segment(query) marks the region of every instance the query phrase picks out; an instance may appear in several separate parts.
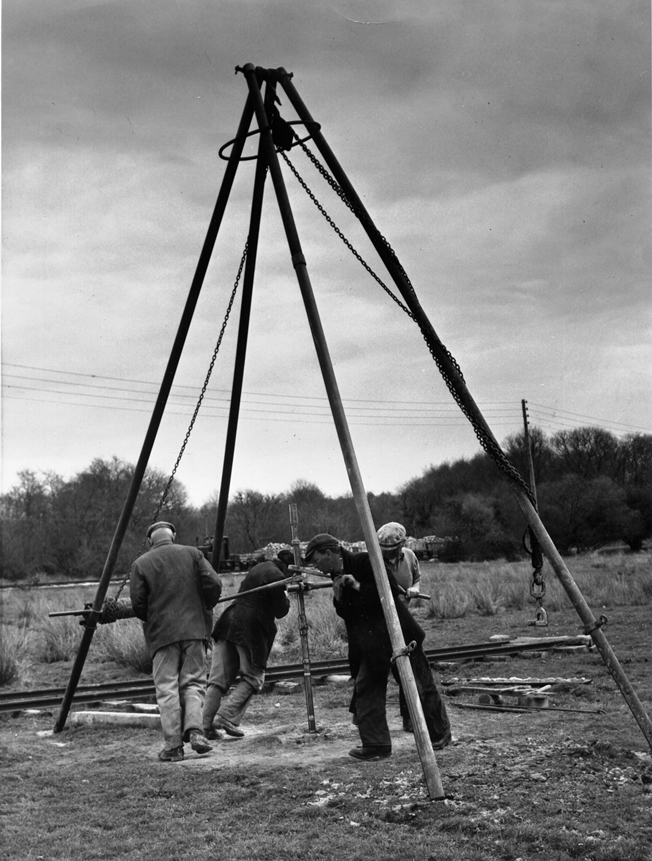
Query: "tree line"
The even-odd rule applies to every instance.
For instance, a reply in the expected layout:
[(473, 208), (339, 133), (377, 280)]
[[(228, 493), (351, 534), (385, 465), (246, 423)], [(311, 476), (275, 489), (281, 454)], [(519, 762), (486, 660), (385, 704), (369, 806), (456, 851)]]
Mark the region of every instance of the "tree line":
[[(640, 551), (652, 534), (652, 434), (630, 434), (622, 438), (600, 428), (588, 427), (560, 431), (550, 436), (534, 426), (530, 434), (538, 510), (560, 553), (581, 552), (622, 539), (632, 551)], [(30, 579), (40, 575), (99, 578), (133, 474), (133, 466), (115, 458), (109, 460), (95, 459), (88, 468), (67, 480), (54, 473), (20, 472), (18, 484), (0, 498), (1, 533), (0, 576), (10, 580)], [(526, 524), (503, 475), (485, 451), (472, 457), (432, 466), (394, 492), (367, 495), (375, 524), (399, 520), (413, 537), (432, 535), (450, 538), (439, 555), (443, 561), (520, 558), (524, 553), (522, 539)], [(329, 532), (350, 543), (363, 539), (352, 494), (329, 498), (313, 483), (298, 479), (286, 492), (266, 495), (254, 489), (239, 490), (230, 498), (225, 528), (232, 553), (252, 553), (271, 543), (290, 543), (289, 503), (298, 505), (301, 536), (306, 539), (319, 532)], [(144, 550), (143, 536), (157, 509), (157, 519), (174, 521), (182, 542), (202, 544), (213, 533), (217, 507), (217, 493), (200, 508), (190, 505), (184, 485), (153, 468), (147, 469), (113, 576), (126, 576), (133, 560)], [(524, 477), (529, 475), (525, 436), (521, 433), (508, 437), (502, 445), (507, 455)]]

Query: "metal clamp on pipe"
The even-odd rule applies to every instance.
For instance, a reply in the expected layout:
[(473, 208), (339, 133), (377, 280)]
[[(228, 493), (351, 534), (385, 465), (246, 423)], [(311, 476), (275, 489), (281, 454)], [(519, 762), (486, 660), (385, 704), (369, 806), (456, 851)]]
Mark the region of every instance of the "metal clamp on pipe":
[(408, 656), (417, 646), (416, 641), (412, 641), (402, 648), (392, 654), (390, 660), (392, 664), (396, 663), (396, 660), (400, 657)]
[(322, 572), (319, 569), (311, 567), (305, 567), (291, 564), (287, 566), (289, 572), (294, 572), (304, 574), (308, 574), (324, 578), (330, 579), (330, 575)]
[(584, 626), (584, 633), (589, 635), (595, 630), (600, 628), (608, 623), (607, 616), (601, 615), (598, 619), (593, 621), (593, 624), (588, 624)]

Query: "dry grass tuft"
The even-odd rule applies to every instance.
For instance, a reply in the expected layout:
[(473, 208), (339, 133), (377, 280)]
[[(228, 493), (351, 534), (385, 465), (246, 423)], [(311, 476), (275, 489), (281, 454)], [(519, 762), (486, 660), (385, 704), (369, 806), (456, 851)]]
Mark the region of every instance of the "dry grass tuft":
[(113, 661), (119, 665), (133, 670), (138, 673), (151, 674), (152, 670), (152, 659), (146, 646), (142, 629), (142, 623), (136, 619), (123, 619), (116, 623), (99, 626), (96, 634), (94, 647), (99, 655), (99, 659), (105, 661)]
[(30, 652), (33, 635), (26, 625), (11, 626), (3, 624), (0, 627), (0, 686), (7, 685), (24, 677), (31, 663)]

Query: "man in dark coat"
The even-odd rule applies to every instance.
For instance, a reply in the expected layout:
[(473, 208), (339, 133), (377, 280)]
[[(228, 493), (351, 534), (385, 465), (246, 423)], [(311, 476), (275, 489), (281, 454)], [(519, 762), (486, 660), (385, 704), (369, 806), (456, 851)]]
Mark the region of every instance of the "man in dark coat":
[[(291, 604), (283, 584), (247, 594), (248, 591), (286, 579), (288, 565), (294, 560), (290, 551), (281, 551), (280, 556), (287, 554), (285, 561), (281, 558), (259, 563), (250, 569), (241, 584), (238, 595), (217, 621), (212, 634), (215, 641), (203, 715), (204, 734), (210, 739), (220, 738), (220, 728), (236, 739), (245, 735), (240, 725), (253, 695), (259, 692), (263, 687), (267, 662), (277, 630), (275, 620), (287, 615)], [(237, 678), (235, 689), (225, 696)]]
[[(332, 576), (335, 609), (345, 622), (349, 643), (349, 661), (355, 685), (352, 707), (363, 746), (350, 750), (350, 755), (362, 760), (377, 760), (391, 755), (391, 741), (386, 714), (386, 686), (391, 665), (392, 647), (368, 552), (351, 553), (341, 546), (337, 538), (326, 533), (313, 536), (306, 549), (305, 562)], [(403, 603), (398, 600), (399, 590), (392, 572), (386, 571), (406, 645), (414, 641), (416, 646), (409, 656), (433, 749), (441, 749), (451, 742), (450, 722), (422, 646), (426, 634)]]
[(197, 753), (206, 753), (212, 749), (202, 733), (202, 710), (204, 697), (206, 645), (212, 626), (212, 610), (221, 595), (221, 583), (217, 574), (198, 548), (175, 544), (175, 528), (171, 523), (157, 522), (148, 528), (147, 537), (150, 549), (133, 562), (130, 578), (130, 597), (134, 614), (144, 622), (144, 636), (153, 661), (153, 674), (165, 743), (159, 757), (162, 761), (177, 762), (184, 758), (183, 741), (189, 742)]

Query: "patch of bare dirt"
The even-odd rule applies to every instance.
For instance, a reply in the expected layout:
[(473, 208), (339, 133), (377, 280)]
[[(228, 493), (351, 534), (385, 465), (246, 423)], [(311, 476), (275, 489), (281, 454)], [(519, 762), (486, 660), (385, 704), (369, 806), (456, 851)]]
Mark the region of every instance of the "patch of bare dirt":
[[(610, 745), (628, 760), (614, 767), (646, 769), (649, 746), (626, 703), (596, 649), (570, 653), (543, 651), (512, 658), (496, 657), (480, 661), (448, 662), (439, 672), (443, 691), (452, 679), (557, 677), (561, 679), (583, 677), (592, 679), (589, 685), (558, 684), (550, 697), (551, 708), (523, 713), (492, 711), (461, 707), (458, 703), (478, 706), (478, 698), (471, 695), (447, 700), (455, 743), (435, 756), (449, 785), (492, 767), (504, 782), (523, 778), (544, 784), (556, 778), (545, 763), (553, 750), (569, 768), (591, 761), (597, 745)], [(313, 691), (318, 733), (309, 733), (303, 689), (291, 694), (264, 693), (253, 700), (244, 726), (245, 739), (220, 739), (210, 754), (200, 757), (189, 751), (182, 768), (215, 769), (274, 758), (308, 768), (321, 768), (344, 757), (351, 765), (348, 750), (360, 743), (348, 711), (349, 685), (315, 685)], [(421, 620), (427, 630), (426, 648), (484, 642), (496, 634), (546, 637), (579, 634), (582, 625), (572, 610), (552, 614), (550, 627), (538, 629), (527, 626), (527, 612), (487, 618), (471, 617), (441, 622)], [(647, 607), (612, 609), (606, 633), (647, 711), (652, 711), (651, 636), (652, 627)], [(403, 732), (398, 715), (398, 689), (391, 680), (388, 693), (388, 713), (394, 753), (412, 755), (418, 768), (418, 758), (413, 735)], [(57, 715), (56, 708), (48, 715), (6, 719), (0, 728), (6, 744), (8, 728), (15, 744), (26, 734), (33, 743), (35, 732), (46, 733)], [(161, 746), (160, 735), (152, 730), (125, 731), (122, 747), (154, 758)], [(112, 664), (92, 662), (92, 651), (80, 682), (89, 683), (133, 677), (133, 673)], [(41, 665), (33, 676), (32, 687), (66, 684), (72, 663)], [(68, 730), (55, 736), (39, 735), (44, 744), (67, 745)], [(103, 746), (103, 729), (93, 727), (99, 749)], [(576, 753), (588, 745), (592, 756)], [(80, 750), (80, 767), (85, 764)], [(88, 752), (89, 760), (98, 752)]]

